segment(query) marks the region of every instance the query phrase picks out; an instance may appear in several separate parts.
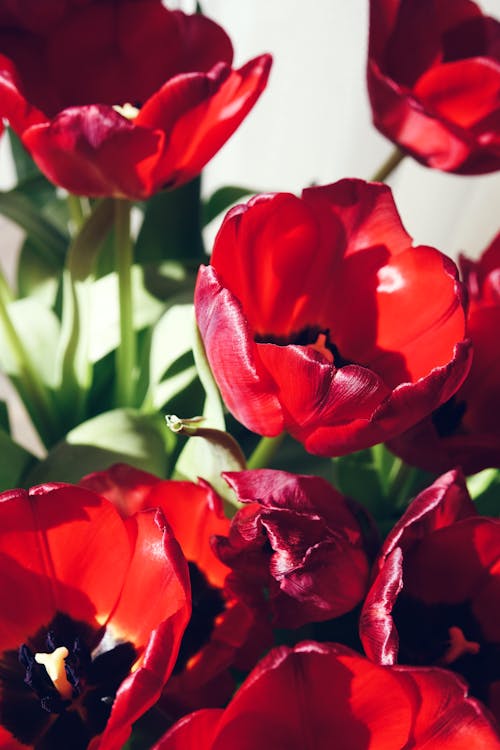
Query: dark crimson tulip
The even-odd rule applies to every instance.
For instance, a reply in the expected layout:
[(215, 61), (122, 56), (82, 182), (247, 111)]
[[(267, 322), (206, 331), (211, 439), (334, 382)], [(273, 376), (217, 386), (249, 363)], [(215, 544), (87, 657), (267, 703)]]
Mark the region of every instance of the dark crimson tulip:
[(500, 423), (498, 417), (500, 410), (500, 349), (498, 342), (500, 327), (500, 233), (478, 261), (461, 258), (461, 265), (470, 300), (467, 318), (467, 329), (473, 345), (472, 366), (466, 379), (455, 395), (419, 424), (390, 442), (390, 448), (407, 462), (430, 471), (439, 472), (458, 466), (468, 475), (489, 467), (500, 467)]
[(425, 750), (498, 750), (500, 743), (499, 735), (486, 717), (480, 704), (467, 696), (465, 685), (453, 674), (441, 669), (388, 668), (373, 664), (352, 650), (340, 645), (303, 642), (292, 649), (284, 646), (272, 650), (260, 663), (243, 684), (227, 708), (198, 711), (179, 721), (155, 746), (153, 750), (252, 750), (313, 750)]
[(27, 490), (13, 490), (0, 494), (0, 553), (1, 561), (0, 594), (3, 605), (0, 615), (0, 747), (13, 750), (29, 747), (38, 750), (120, 750), (129, 736), (132, 723), (156, 702), (173, 668), (190, 611), (189, 583), (186, 562), (160, 511), (139, 512), (124, 521), (109, 501), (83, 488), (67, 485), (46, 484)]
[(389, 187), (350, 178), (327, 186), (305, 189), (301, 198), (285, 193), (258, 196), (228, 212), (215, 242), (211, 265), (200, 269), (195, 294), (196, 315), (210, 365), (229, 410), (249, 429), (270, 437), (287, 430), (311, 452), (323, 455), (340, 455), (379, 443), (405, 430), (450, 398), (462, 381), (469, 367), (469, 343), (464, 341), (465, 318), (456, 268), (450, 259), (431, 247), (413, 247), (398, 215)]
[(261, 55), (238, 70), (231, 69), (233, 50), (229, 38), (219, 26), (200, 14), (190, 15), (166, 9), (160, 0), (73, 0), (48, 2), (46, 15), (30, 0), (29, 5), (11, 0), (0, 11), (0, 116), (6, 118), (47, 178), (75, 194), (143, 199), (163, 188), (177, 187), (195, 177), (238, 127), (265, 88), (271, 62), (270, 55)]
[(500, 169), (500, 22), (484, 15), (472, 0), (370, 0), (370, 28), (367, 76), (374, 123), (382, 133), (423, 164), (440, 170), (469, 174), (485, 173)]
[(123, 464), (116, 464), (106, 471), (93, 473), (82, 480), (82, 484), (110, 500), (125, 518), (144, 508), (160, 508), (180, 545), (188, 563), (192, 594), (192, 615), (183, 637), (175, 668), (162, 697), (162, 706), (172, 715), (179, 715), (200, 707), (224, 705), (235, 690), (235, 682), (229, 671), (232, 667), (248, 670), (252, 667), (271, 640), (270, 630), (265, 624), (257, 622), (253, 611), (227, 591), (224, 581), (231, 570), (217, 558), (211, 549), (210, 540), (215, 535), (226, 535), (229, 531), (230, 521), (224, 516), (221, 499), (208, 484), (183, 481), (161, 480), (155, 476)]
[(238, 511), (233, 519), (228, 537), (217, 536), (214, 542), (214, 549), (222, 560), (234, 570), (227, 582), (239, 595), (255, 603), (265, 589), (275, 624), (282, 627), (298, 627), (306, 623), (330, 619), (349, 612), (361, 601), (367, 589), (369, 566), (361, 529), (352, 506), (325, 480), (320, 477), (290, 474), (283, 471), (263, 469), (222, 474), (242, 502), (248, 504)]
[(367, 656), (382, 664), (441, 665), (461, 673), (469, 682), (472, 693), (488, 704), (500, 719), (500, 520), (478, 516), (460, 473), (453, 471), (442, 476), (415, 499), (387, 537), (375, 567), (373, 583), (364, 604), (360, 627), (361, 637)]

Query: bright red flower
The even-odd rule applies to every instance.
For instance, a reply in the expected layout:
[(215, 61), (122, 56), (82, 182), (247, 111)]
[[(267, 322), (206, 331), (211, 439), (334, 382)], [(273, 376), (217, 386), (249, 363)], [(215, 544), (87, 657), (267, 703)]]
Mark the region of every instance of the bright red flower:
[(0, 16), (0, 115), (8, 120), (44, 174), (55, 183), (76, 194), (144, 199), (162, 188), (175, 187), (195, 177), (238, 127), (265, 87), (271, 63), (270, 55), (259, 56), (236, 71), (231, 68), (233, 49), (228, 36), (218, 25), (200, 14), (190, 15), (166, 9), (159, 0), (91, 0), (49, 4), (49, 24), (36, 12), (29, 24), (18, 2), (12, 0)]
[(160, 508), (180, 545), (188, 563), (192, 592), (192, 615), (184, 635), (175, 668), (162, 697), (162, 706), (171, 714), (177, 716), (200, 707), (223, 706), (234, 692), (235, 682), (229, 671), (231, 667), (250, 670), (270, 641), (270, 632), (264, 623), (257, 623), (252, 609), (233, 597), (225, 588), (225, 580), (230, 570), (216, 557), (209, 542), (214, 535), (228, 534), (230, 522), (224, 515), (221, 500), (208, 484), (165, 480), (123, 464), (117, 464), (106, 471), (93, 473), (80, 483), (110, 500), (125, 518), (145, 508)]
[(351, 179), (322, 187), (306, 189), (300, 198), (285, 193), (258, 196), (228, 212), (216, 239), (210, 267), (201, 267), (195, 292), (196, 315), (210, 365), (229, 410), (249, 429), (270, 437), (287, 430), (311, 452), (323, 455), (340, 455), (381, 442), (405, 430), (449, 398), (459, 386), (469, 367), (469, 343), (464, 341), (465, 319), (456, 268), (450, 259), (431, 247), (412, 247), (411, 239), (402, 226), (388, 186)]
[(363, 599), (368, 583), (369, 562), (364, 546), (363, 535), (352, 505), (325, 480), (319, 477), (292, 474), (282, 471), (263, 469), (222, 474), (242, 503), (249, 503), (235, 514), (228, 537), (219, 536), (214, 541), (214, 548), (219, 556), (233, 571), (227, 584), (243, 598), (247, 597), (250, 603), (264, 601), (263, 590), (267, 591), (266, 603), (270, 606), (275, 624), (281, 627), (298, 627), (307, 623), (327, 620), (349, 612)]
[(225, 710), (214, 709), (196, 712), (178, 722), (155, 746), (153, 750), (252, 750), (303, 750), (311, 748), (318, 750), (402, 750), (499, 750), (500, 740), (478, 702), (468, 697), (463, 683), (452, 674), (440, 669), (389, 668), (375, 665), (344, 646), (304, 642), (292, 649), (283, 646), (270, 652), (247, 679)]
[(500, 520), (479, 516), (468, 494), (462, 474), (453, 471), (444, 475), (417, 497), (387, 537), (376, 565), (373, 583), (365, 602), (360, 625), (360, 634), (367, 656), (381, 664), (441, 665), (461, 673), (469, 682), (472, 693), (489, 705), (500, 720)]
[(0, 494), (0, 551), (1, 561), (0, 596), (3, 604), (0, 619), (0, 747), (15, 750), (30, 747), (36, 750), (119, 750), (129, 735), (132, 723), (156, 702), (173, 668), (190, 611), (190, 596), (186, 560), (159, 510), (139, 513), (123, 521), (110, 502), (85, 489), (69, 485), (46, 484), (29, 490), (14, 490)]
[(368, 65), (368, 87), (375, 126), (385, 135), (423, 164), (437, 169), (468, 174), (485, 173), (500, 169), (500, 22), (484, 15), (472, 0), (370, 0), (370, 31)]
[(389, 443), (391, 449), (409, 463), (430, 471), (439, 472), (460, 466), (466, 474), (472, 474), (488, 467), (500, 467), (500, 423), (498, 417), (500, 410), (500, 348), (497, 343), (500, 327), (500, 233), (478, 261), (461, 258), (462, 271), (468, 291), (470, 303), (467, 316), (467, 329), (473, 345), (472, 366), (466, 379), (455, 395), (440, 407), (429, 417)]

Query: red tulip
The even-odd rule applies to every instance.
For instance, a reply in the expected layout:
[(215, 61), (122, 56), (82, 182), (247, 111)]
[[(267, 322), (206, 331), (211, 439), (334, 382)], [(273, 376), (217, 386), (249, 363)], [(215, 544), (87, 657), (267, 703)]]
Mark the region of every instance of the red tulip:
[(125, 518), (141, 509), (160, 508), (180, 545), (188, 563), (192, 592), (192, 615), (183, 638), (174, 671), (162, 697), (162, 708), (176, 717), (200, 707), (224, 705), (234, 692), (235, 682), (229, 668), (251, 669), (270, 641), (270, 630), (264, 623), (257, 622), (252, 609), (236, 598), (225, 588), (225, 581), (230, 569), (219, 560), (212, 551), (210, 543), (212, 536), (228, 534), (230, 522), (224, 517), (221, 499), (208, 484), (165, 480), (120, 463), (105, 471), (94, 473), (82, 480), (82, 484), (109, 499)]
[(461, 265), (469, 295), (470, 304), (467, 317), (468, 333), (473, 343), (473, 359), (469, 374), (455, 395), (428, 418), (390, 442), (390, 448), (407, 462), (433, 472), (446, 471), (459, 465), (466, 474), (472, 474), (489, 467), (500, 467), (500, 427), (498, 416), (500, 409), (500, 349), (498, 345), (498, 333), (500, 329), (500, 233), (477, 262), (461, 257)]
[(186, 562), (160, 511), (141, 512), (123, 521), (110, 502), (85, 489), (68, 485), (46, 484), (27, 491), (14, 490), (0, 494), (0, 554), (2, 561), (0, 631), (0, 747), (12, 750), (70, 748), (74, 750), (119, 750), (127, 739), (133, 722), (155, 703), (174, 665), (191, 606)]
[(263, 469), (223, 474), (240, 501), (248, 504), (235, 514), (228, 537), (217, 536), (213, 545), (220, 558), (234, 570), (227, 583), (242, 597), (247, 597), (250, 603), (264, 601), (263, 590), (267, 592), (266, 598), (277, 626), (295, 628), (307, 623), (327, 620), (342, 615), (354, 608), (362, 599), (367, 589), (369, 566), (361, 529), (352, 507), (347, 500), (321, 477), (295, 475), (280, 471)]
[(144, 199), (162, 188), (175, 187), (195, 177), (232, 134), (256, 102), (266, 84), (271, 62), (270, 55), (259, 56), (236, 71), (231, 68), (233, 52), (230, 40), (218, 25), (199, 14), (190, 16), (166, 9), (159, 0), (90, 0), (48, 4), (49, 24), (36, 12), (28, 24), (25, 7), (12, 0), (0, 16), (0, 115), (8, 120), (44, 174), (55, 183), (76, 194)]
[(216, 239), (210, 267), (200, 268), (195, 294), (196, 315), (210, 365), (229, 410), (249, 429), (270, 437), (287, 430), (311, 452), (323, 455), (340, 455), (376, 444), (403, 431), (451, 397), (462, 381), (469, 367), (469, 343), (464, 341), (465, 322), (460, 287), (453, 262), (431, 247), (413, 247), (402, 225), (388, 186), (357, 180), (343, 180), (332, 185), (304, 190), (301, 199), (286, 193), (258, 196), (228, 212)]
[(440, 170), (470, 174), (485, 173), (500, 169), (500, 22), (482, 14), (478, 6), (470, 0), (370, 0), (370, 30), (368, 64), (368, 87), (375, 126), (386, 136), (423, 164)]
[(454, 670), (466, 677), (471, 686), (472, 693), (487, 703), (500, 720), (500, 571), (498, 563), (500, 556), (500, 520), (478, 516), (468, 494), (462, 475), (449, 471), (416, 498), (387, 537), (376, 565), (373, 583), (365, 602), (361, 619), (360, 632), (365, 651), (370, 658), (382, 664), (440, 665)]
[(197, 711), (180, 721), (156, 744), (153, 750), (264, 750), (310, 750), (329, 750), (333, 747), (343, 750), (481, 750), (499, 750), (499, 736), (475, 700), (468, 698), (463, 683), (450, 673), (439, 669), (388, 668), (373, 664), (344, 646), (304, 642), (292, 649), (283, 646), (270, 652), (249, 676), (226, 709)]

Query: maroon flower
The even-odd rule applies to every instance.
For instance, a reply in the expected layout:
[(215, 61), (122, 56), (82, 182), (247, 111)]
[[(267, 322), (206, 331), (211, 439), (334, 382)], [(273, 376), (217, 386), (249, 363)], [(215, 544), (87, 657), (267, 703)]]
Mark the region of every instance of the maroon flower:
[(498, 417), (500, 410), (500, 349), (498, 345), (498, 337), (500, 329), (500, 233), (478, 261), (461, 258), (462, 271), (468, 291), (470, 303), (467, 318), (468, 333), (473, 343), (473, 355), (472, 366), (466, 379), (455, 395), (435, 411), (431, 416), (389, 443), (391, 449), (409, 463), (430, 471), (439, 472), (458, 466), (468, 475), (489, 467), (500, 467), (500, 423)]
[(478, 515), (470, 499), (462, 476), (454, 471), (444, 475), (416, 498), (386, 539), (376, 566), (374, 580), (365, 602), (361, 619), (360, 632), (365, 651), (370, 658), (382, 664), (440, 665), (453, 669), (467, 678), (473, 694), (482, 699), (500, 719), (500, 521)]
[(157, 699), (173, 668), (190, 611), (189, 584), (185, 560), (160, 511), (141, 512), (123, 521), (110, 502), (85, 489), (68, 485), (46, 485), (26, 490), (14, 490), (0, 494), (0, 555), (2, 560), (0, 634), (0, 747), (15, 750), (30, 747), (36, 750), (119, 750), (127, 739), (132, 725)]
[(348, 612), (360, 602), (366, 590), (369, 566), (360, 526), (349, 502), (322, 478), (289, 474), (281, 471), (263, 469), (259, 470), (224, 473), (224, 477), (235, 491), (240, 501), (249, 504), (237, 512), (232, 522), (229, 537), (218, 536), (213, 543), (218, 556), (233, 570), (227, 584), (254, 605), (264, 601), (262, 593), (265, 589), (276, 625), (294, 628), (306, 623), (330, 619)]
[(437, 169), (468, 174), (491, 172), (500, 168), (500, 22), (484, 15), (472, 0), (370, 0), (370, 30), (368, 68), (368, 87), (375, 126), (385, 135), (423, 164)]
[(153, 750), (247, 750), (306, 749), (329, 750), (333, 747), (354, 750), (499, 750), (500, 740), (478, 702), (468, 697), (463, 683), (452, 674), (439, 669), (386, 668), (373, 664), (345, 646), (304, 642), (292, 649), (283, 646), (270, 652), (249, 676), (226, 709), (198, 711), (178, 722), (155, 746)]
[(25, 4), (11, 0), (0, 14), (0, 115), (8, 120), (47, 178), (73, 193), (94, 196), (112, 196), (142, 199), (163, 188), (178, 186), (196, 176), (242, 122), (266, 85), (271, 62), (269, 55), (258, 57), (237, 70), (231, 70), (233, 52), (230, 40), (220, 27), (200, 14), (190, 16), (166, 9), (159, 0), (89, 0), (58, 3), (51, 0), (46, 17), (36, 11), (27, 22)]
[(464, 313), (456, 270), (449, 259), (431, 247), (414, 248), (401, 223), (388, 186), (359, 180), (343, 180), (332, 185), (304, 190), (301, 199), (286, 193), (259, 196), (229, 212), (216, 239), (210, 267), (200, 268), (195, 294), (196, 316), (212, 370), (229, 410), (250, 430), (272, 437), (286, 429), (312, 452), (322, 455), (339, 455), (373, 445), (405, 430), (449, 398), (459, 386), (469, 367), (469, 343), (464, 341)]
[(123, 464), (117, 464), (107, 470), (89, 475), (80, 483), (110, 500), (125, 518), (140, 510), (158, 507), (162, 511), (188, 562), (192, 593), (192, 615), (184, 634), (174, 671), (162, 695), (162, 707), (176, 717), (200, 707), (222, 706), (228, 701), (235, 689), (235, 681), (230, 672), (230, 668), (251, 669), (271, 641), (271, 633), (264, 623), (257, 622), (252, 609), (236, 598), (225, 587), (225, 581), (230, 569), (217, 558), (211, 549), (210, 540), (215, 535), (226, 535), (229, 531), (230, 521), (224, 516), (221, 500), (208, 484), (165, 480)]

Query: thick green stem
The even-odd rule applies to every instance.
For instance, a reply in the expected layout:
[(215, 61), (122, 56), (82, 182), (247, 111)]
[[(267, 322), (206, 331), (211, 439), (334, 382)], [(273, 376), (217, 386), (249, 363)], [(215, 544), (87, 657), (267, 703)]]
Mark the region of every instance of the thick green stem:
[(132, 278), (133, 252), (133, 247), (130, 234), (130, 204), (127, 200), (116, 199), (115, 204), (115, 268), (118, 276), (119, 294), (120, 338), (116, 352), (116, 405), (121, 407), (134, 406), (137, 356), (136, 351), (137, 345), (133, 322)]
[(248, 469), (264, 468), (268, 466), (284, 439), (286, 433), (284, 432), (275, 437), (262, 437), (247, 462)]
[(3, 328), (9, 352), (16, 364), (16, 375), (13, 380), (18, 380), (20, 394), (30, 415), (43, 443), (48, 447), (54, 443), (61, 435), (61, 426), (49, 394), (40, 379), (27, 354), (10, 317), (3, 298), (0, 294), (0, 324)]
[(398, 148), (395, 148), (388, 158), (375, 173), (371, 179), (374, 182), (385, 182), (389, 176), (397, 167), (404, 158), (406, 154)]
[(72, 194), (70, 193), (67, 197), (67, 202), (72, 226), (72, 230), (71, 234), (74, 236), (78, 234), (85, 222), (85, 221), (89, 214), (88, 200)]

